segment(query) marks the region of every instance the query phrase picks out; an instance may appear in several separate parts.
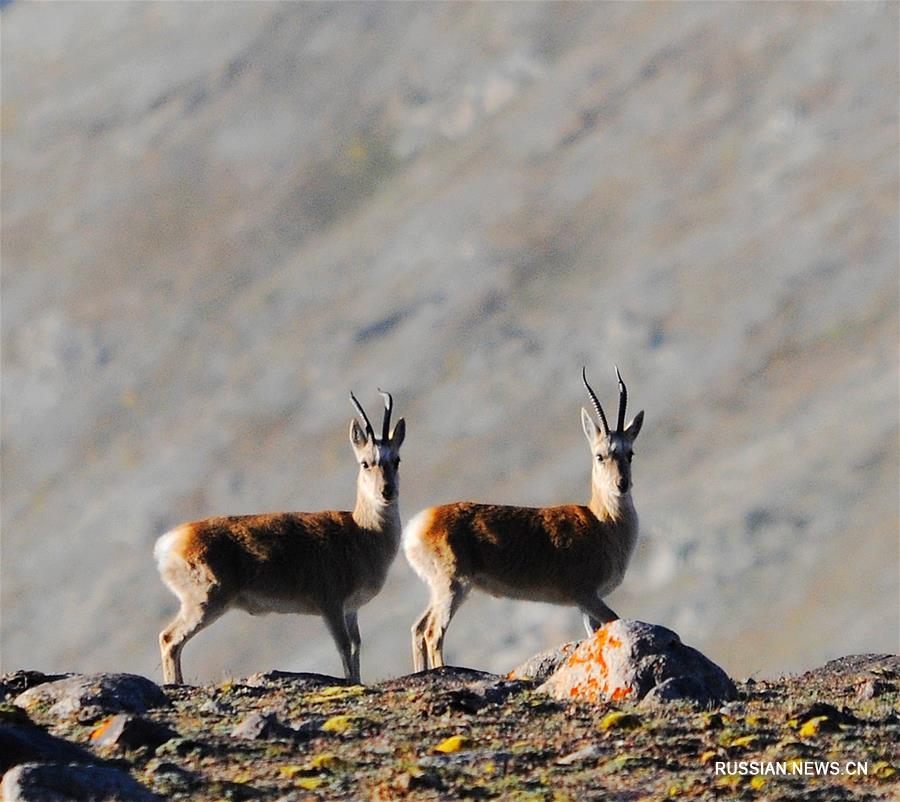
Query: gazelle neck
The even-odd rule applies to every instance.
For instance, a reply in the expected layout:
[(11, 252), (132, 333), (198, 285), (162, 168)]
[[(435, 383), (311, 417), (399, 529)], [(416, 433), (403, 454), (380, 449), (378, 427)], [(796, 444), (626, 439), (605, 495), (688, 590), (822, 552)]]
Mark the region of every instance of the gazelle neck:
[(622, 522), (633, 516), (635, 511), (630, 490), (623, 494), (613, 489), (606, 483), (593, 482), (592, 487), (592, 496), (588, 507), (601, 522)]
[(399, 535), (401, 529), (401, 525), (398, 502), (396, 498), (389, 502), (379, 502), (373, 498), (361, 488), (358, 488), (356, 503), (352, 516), (356, 524), (363, 529)]

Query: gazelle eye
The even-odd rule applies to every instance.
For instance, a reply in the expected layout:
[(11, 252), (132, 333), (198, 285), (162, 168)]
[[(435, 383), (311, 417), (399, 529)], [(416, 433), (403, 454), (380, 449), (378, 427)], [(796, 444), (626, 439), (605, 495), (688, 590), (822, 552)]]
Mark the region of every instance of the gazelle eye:
[(369, 463), (365, 461), (362, 461), (360, 464), (363, 469), (368, 469), (369, 467)]
[(604, 457), (602, 454), (598, 454), (597, 457), (598, 462), (603, 462), (605, 458)]

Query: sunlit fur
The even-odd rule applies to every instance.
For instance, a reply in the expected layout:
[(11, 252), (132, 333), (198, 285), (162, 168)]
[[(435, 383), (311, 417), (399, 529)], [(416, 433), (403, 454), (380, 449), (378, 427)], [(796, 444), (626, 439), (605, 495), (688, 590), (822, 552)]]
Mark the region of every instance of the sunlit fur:
[(622, 433), (613, 432), (606, 436), (582, 409), (583, 424), (593, 459), (591, 500), (587, 506), (571, 505), (541, 508), (458, 503), (430, 508), (413, 517), (403, 532), (403, 548), (410, 565), (429, 587), (431, 602), (412, 628), (414, 670), (443, 666), (443, 642), (449, 622), (473, 587), (496, 596), (576, 606), (583, 612), (588, 633), (617, 616), (601, 599), (621, 583), (637, 539), (638, 519), (632, 500), (630, 460), (633, 443), (643, 422), (642, 411)]
[(386, 442), (372, 438), (353, 420), (349, 437), (359, 464), (355, 510), (220, 517), (182, 524), (159, 538), (154, 551), (161, 578), (182, 603), (178, 615), (159, 637), (165, 683), (182, 682), (181, 651), (189, 639), (233, 607), (255, 615), (269, 613), (321, 614), (338, 648), (346, 677), (358, 683), (360, 639), (356, 611), (380, 592), (399, 545), (401, 526), (397, 499), (399, 490), (399, 449), (405, 434), (405, 423), (401, 418)]

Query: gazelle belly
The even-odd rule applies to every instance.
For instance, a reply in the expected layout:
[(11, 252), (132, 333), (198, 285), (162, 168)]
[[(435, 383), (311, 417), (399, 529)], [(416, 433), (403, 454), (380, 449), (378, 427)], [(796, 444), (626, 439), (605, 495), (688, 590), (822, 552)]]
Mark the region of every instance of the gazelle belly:
[(597, 586), (597, 595), (599, 598), (603, 598), (617, 588), (621, 583), (624, 577), (624, 571), (620, 571), (607, 578)]
[(319, 605), (313, 598), (304, 596), (292, 597), (267, 595), (258, 591), (244, 591), (236, 599), (233, 606), (244, 610), (252, 615), (263, 615), (272, 613), (291, 614), (320, 614), (321, 610)]
[(381, 586), (366, 585), (362, 587), (349, 596), (345, 601), (344, 606), (346, 610), (350, 611), (357, 610), (369, 602), (379, 593)]
[(569, 605), (574, 604), (568, 588), (555, 587), (549, 584), (537, 584), (525, 586), (504, 581), (503, 578), (484, 574), (479, 574), (472, 577), (473, 586), (497, 598), (509, 598), (534, 601), (554, 604)]

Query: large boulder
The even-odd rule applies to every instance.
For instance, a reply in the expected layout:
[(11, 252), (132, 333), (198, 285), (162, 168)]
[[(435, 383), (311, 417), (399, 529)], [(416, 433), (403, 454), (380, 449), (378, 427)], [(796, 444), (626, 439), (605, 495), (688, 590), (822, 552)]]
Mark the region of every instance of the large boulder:
[(15, 703), (32, 713), (46, 716), (55, 719), (76, 716), (81, 720), (88, 721), (113, 713), (143, 713), (150, 709), (168, 706), (170, 702), (159, 686), (142, 676), (122, 673), (75, 675), (53, 682), (43, 683), (27, 690), (16, 697)]
[(161, 798), (144, 787), (128, 774), (114, 767), (48, 763), (24, 763), (6, 772), (0, 785), (0, 798), (6, 802), (110, 802), (161, 802)]
[(543, 651), (526, 660), (511, 671), (507, 677), (511, 680), (527, 680), (543, 682), (549, 678), (571, 655), (579, 645), (580, 641), (571, 641), (554, 648)]
[(664, 627), (637, 621), (619, 619), (606, 625), (580, 644), (538, 689), (558, 699), (594, 702), (643, 700), (644, 705), (658, 704), (680, 699), (689, 700), (703, 706), (711, 706), (736, 697), (735, 685), (722, 669), (695, 649), (683, 644), (676, 633)]

